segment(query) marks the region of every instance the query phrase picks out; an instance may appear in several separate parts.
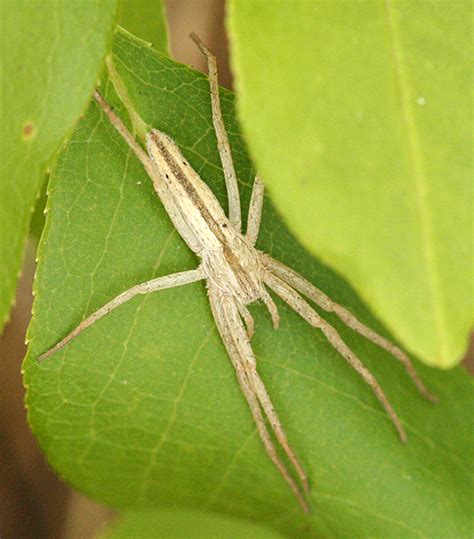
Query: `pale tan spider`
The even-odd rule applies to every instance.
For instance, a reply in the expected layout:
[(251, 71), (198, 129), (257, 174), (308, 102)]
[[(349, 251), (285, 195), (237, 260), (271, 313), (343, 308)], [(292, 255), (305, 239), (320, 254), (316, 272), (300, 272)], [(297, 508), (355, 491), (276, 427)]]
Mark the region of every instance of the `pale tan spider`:
[[(303, 296), (328, 311), (334, 312), (347, 326), (391, 353), (402, 363), (420, 392), (429, 399), (434, 400), (417, 375), (407, 355), (399, 348), (360, 322), (346, 309), (333, 301), (325, 294), (293, 270), (255, 248), (261, 217), (263, 198), (263, 185), (259, 178), (255, 178), (251, 199), (246, 233), (242, 235), (239, 191), (228, 140), (220, 108), (216, 59), (195, 34), (190, 35), (207, 59), (211, 94), (213, 123), (217, 137), (219, 152), (224, 172), (229, 202), (228, 218), (212, 192), (184, 158), (176, 144), (165, 134), (153, 128), (146, 136), (147, 155), (101, 95), (96, 90), (94, 97), (113, 125), (129, 145), (143, 165), (153, 182), (154, 187), (174, 225), (188, 246), (201, 260), (198, 268), (153, 279), (137, 285), (125, 291), (85, 319), (80, 325), (52, 348), (39, 356), (40, 361), (46, 359), (103, 316), (138, 294), (144, 294), (205, 279), (213, 316), (254, 419), (258, 432), (269, 457), (289, 485), (303, 509), (308, 512), (306, 496), (309, 491), (308, 479), (303, 468), (290, 445), (267, 391), (257, 371), (256, 361), (250, 342), (254, 329), (254, 321), (246, 305), (261, 299), (268, 308), (275, 330), (279, 324), (279, 313), (267, 289), (271, 289), (312, 326), (320, 329), (335, 348), (371, 387), (395, 426), (402, 442), (406, 442), (406, 434), (395, 412), (377, 381), (341, 338), (336, 329), (318, 315)], [(141, 122), (131, 105), (125, 87), (118, 81), (116, 72), (113, 78), (118, 93), (125, 105), (133, 122)], [(301, 484), (296, 481), (278, 454), (273, 439), (273, 435), (286, 454)], [(115, 70), (109, 59), (109, 70)], [(273, 433), (269, 431), (266, 419)]]

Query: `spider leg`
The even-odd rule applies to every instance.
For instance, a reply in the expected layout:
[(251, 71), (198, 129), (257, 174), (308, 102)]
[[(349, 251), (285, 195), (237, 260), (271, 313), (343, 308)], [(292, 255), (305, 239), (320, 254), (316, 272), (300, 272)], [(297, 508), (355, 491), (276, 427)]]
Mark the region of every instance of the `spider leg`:
[(218, 149), (225, 177), (226, 184), (229, 202), (229, 219), (234, 228), (237, 232), (241, 232), (241, 212), (239, 190), (231, 152), (220, 105), (217, 64), (215, 55), (211, 52), (195, 33), (191, 33), (190, 37), (196, 44), (207, 60), (208, 68), (208, 75), (211, 95), (212, 117), (218, 145)]
[(254, 356), (237, 308), (233, 299), (221, 296), (213, 290), (209, 290), (209, 298), (217, 327), (237, 374), (238, 379), (249, 406), (261, 439), (268, 455), (290, 487), (305, 512), (309, 511), (308, 505), (300, 489), (279, 457), (266, 425), (262, 412), (262, 407), (270, 423), (278, 441), (296, 470), (304, 486), (304, 491), (308, 493), (308, 484), (306, 476), (293, 451), (289, 445), (277, 415), (273, 408), (270, 399), (256, 370), (256, 361)]
[(433, 402), (437, 402), (437, 397), (429, 393), (416, 371), (407, 354), (397, 346), (374, 331), (358, 320), (352, 313), (342, 306), (332, 300), (323, 292), (317, 288), (295, 271), (267, 255), (263, 255), (265, 265), (269, 270), (296, 290), (313, 301), (328, 312), (333, 312), (350, 328), (387, 351), (403, 364), (408, 374), (419, 391), (424, 397)]
[(190, 270), (156, 278), (131, 287), (114, 298), (85, 319), (71, 332), (54, 346), (42, 354), (37, 357), (38, 361), (43, 361), (62, 348), (86, 329), (116, 308), (139, 294), (145, 294), (168, 288), (172, 288), (194, 282), (202, 279), (203, 277), (200, 269)]
[(267, 271), (265, 278), (265, 283), (279, 296), (303, 318), (314, 327), (320, 329), (332, 345), (348, 362), (369, 385), (376, 396), (383, 406), (399, 434), (400, 439), (402, 443), (406, 443), (407, 437), (404, 429), (399, 419), (378, 382), (376, 379), (346, 344), (342, 339), (336, 329), (323, 319), (319, 315), (295, 290), (278, 277)]
[(255, 329), (255, 325), (253, 317), (247, 307), (239, 302), (238, 301), (237, 305), (239, 312), (240, 316), (241, 316), (245, 323), (248, 339), (251, 340), (253, 336)]
[(274, 409), (267, 391), (257, 371), (255, 357), (249, 341), (245, 333), (240, 320), (238, 312), (232, 302), (228, 302), (230, 303), (224, 311), (229, 326), (233, 328), (235, 332), (234, 337), (235, 344), (241, 357), (245, 358), (245, 365), (250, 381), (251, 381), (259, 401), (273, 429), (278, 440), (297, 472), (302, 482), (305, 492), (309, 492), (307, 477), (294, 452), (290, 446), (279, 419)]
[[(182, 216), (173, 199), (161, 180), (159, 172), (156, 166), (145, 151), (141, 147), (125, 125), (98, 91), (94, 91), (94, 98), (105, 114), (110, 122), (126, 142), (142, 164), (153, 183), (154, 188), (172, 221), (181, 236), (193, 252), (197, 253), (202, 250), (202, 246), (194, 231), (190, 228)], [(137, 117), (137, 113), (129, 107), (127, 109), (130, 117)], [(113, 64), (109, 62), (107, 64), (110, 70)]]
[(260, 293), (260, 296), (267, 308), (271, 316), (272, 320), (272, 324), (274, 329), (278, 329), (280, 321), (279, 313), (277, 307), (275, 303), (266, 289), (262, 286)]
[(264, 193), (264, 186), (259, 176), (257, 175), (254, 181), (248, 214), (248, 218), (246, 234), (247, 239), (254, 245), (256, 243), (259, 231), (261, 219)]

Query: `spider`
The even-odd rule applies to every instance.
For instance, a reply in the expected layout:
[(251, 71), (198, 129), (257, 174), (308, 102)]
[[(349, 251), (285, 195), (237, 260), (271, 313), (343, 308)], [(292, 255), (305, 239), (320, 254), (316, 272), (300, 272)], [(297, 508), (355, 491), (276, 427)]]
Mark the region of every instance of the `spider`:
[[(290, 444), (264, 384), (258, 373), (256, 359), (251, 346), (255, 323), (246, 305), (261, 300), (267, 306), (275, 330), (279, 325), (279, 313), (268, 289), (275, 293), (313, 327), (322, 331), (331, 344), (370, 386), (394, 425), (402, 442), (407, 440), (403, 426), (376, 379), (344, 342), (338, 332), (313, 309), (308, 300), (329, 312), (333, 312), (350, 328), (389, 352), (403, 364), (420, 393), (430, 400), (435, 400), (422, 383), (406, 353), (362, 323), (344, 307), (334, 302), (323, 292), (296, 272), (255, 247), (262, 214), (264, 187), (258, 175), (254, 181), (245, 235), (242, 231), (239, 190), (230, 148), (220, 108), (217, 66), (215, 56), (194, 33), (190, 35), (207, 59), (213, 122), (229, 200), (229, 213), (228, 217), (210, 189), (188, 163), (173, 140), (166, 134), (153, 128), (146, 136), (146, 153), (97, 90), (93, 96), (112, 124), (129, 145), (153, 181), (154, 188), (181, 237), (200, 260), (198, 268), (156, 278), (136, 285), (120, 294), (85, 319), (70, 333), (37, 359), (45, 360), (98, 320), (138, 294), (145, 294), (202, 280), (206, 281), (208, 297), (215, 322), (256, 425), (260, 437), (267, 454), (293, 492), (304, 511), (308, 512), (309, 483), (305, 471)], [(116, 89), (134, 122), (143, 122), (132, 108), (123, 84), (115, 82)], [(277, 450), (275, 440), (287, 456), (293, 471), (282, 460)], [(109, 71), (113, 70), (113, 64), (108, 60)], [(115, 72), (114, 81), (120, 80)]]

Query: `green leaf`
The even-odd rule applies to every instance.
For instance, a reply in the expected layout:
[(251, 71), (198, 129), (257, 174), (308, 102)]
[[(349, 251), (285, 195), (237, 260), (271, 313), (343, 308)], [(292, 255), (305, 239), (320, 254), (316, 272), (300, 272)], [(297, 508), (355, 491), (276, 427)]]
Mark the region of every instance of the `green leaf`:
[(458, 363), (467, 347), (468, 334), (473, 322), (472, 205), (471, 89), (474, 85), (471, 66), (473, 52), (470, 23), (473, 5), (469, 2), (423, 2), (370, 0), (362, 2), (262, 2), (233, 0), (230, 5), (229, 28), (232, 40), (233, 63), (239, 94), (239, 113), (251, 152), (278, 208), (290, 228), (310, 251), (340, 272), (407, 347), (429, 365), (446, 368)]
[(121, 26), (136, 36), (152, 44), (156, 50), (165, 54), (169, 54), (167, 23), (165, 15), (165, 9), (162, 0), (120, 0), (119, 15), (118, 21)]
[[(391, 424), (368, 387), (323, 338), (285, 305), (278, 301), (282, 322), (278, 332), (272, 329), (267, 311), (260, 305), (250, 306), (258, 328), (252, 341), (261, 374), (288, 435), (311, 478), (313, 513), (305, 516), (264, 451), (211, 315), (203, 282), (136, 298), (108, 315), (43, 364), (34, 359), (75, 327), (85, 316), (128, 287), (155, 276), (196, 267), (198, 262), (173, 228), (142, 167), (93, 103), (52, 171), (47, 222), (40, 251), (35, 290), (34, 318), (29, 330), (30, 351), (24, 367), (30, 421), (51, 465), (66, 480), (92, 497), (119, 508), (136, 509), (175, 504), (251, 519), (292, 536), (306, 536), (465, 537), (470, 527), (470, 488), (472, 484), (472, 382), (461, 369), (446, 373), (420, 366), (421, 374), (442, 402), (436, 407), (420, 398), (398, 361), (342, 326), (333, 316), (326, 316), (379, 379), (408, 431), (409, 444), (402, 447)], [(147, 123), (169, 134), (226, 207), (224, 182), (212, 126), (208, 82), (202, 75), (176, 63), (128, 35), (119, 32), (113, 47), (113, 61), (135, 108)], [(387, 334), (348, 285), (338, 276), (307, 253), (286, 230), (267, 197), (258, 247), (295, 268), (374, 329)], [(235, 119), (233, 94), (222, 90), (222, 105), (241, 188), (245, 218), (254, 174)], [(113, 107), (122, 110), (110, 83), (102, 88)]]
[(7, 318), (13, 299), (31, 216), (51, 158), (78, 118), (84, 111), (97, 79), (111, 34), (115, 10), (115, 0), (70, 2), (44, 1), (40, 4), (22, 0), (2, 2), (2, 53), (3, 99), (0, 178), (0, 331)]
[(282, 539), (281, 535), (276, 532), (250, 522), (224, 516), (192, 510), (174, 509), (162, 509), (158, 511), (146, 511), (127, 513), (121, 517), (111, 530), (102, 535), (102, 539), (143, 539), (198, 539), (221, 538), (244, 539), (254, 538), (261, 539)]

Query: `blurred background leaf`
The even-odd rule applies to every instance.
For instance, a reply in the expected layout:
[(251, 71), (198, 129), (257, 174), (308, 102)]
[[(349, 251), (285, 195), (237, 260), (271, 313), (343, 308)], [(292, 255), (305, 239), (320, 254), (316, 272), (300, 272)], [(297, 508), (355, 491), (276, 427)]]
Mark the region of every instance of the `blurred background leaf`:
[(291, 230), (310, 251), (341, 273), (404, 344), (429, 365), (448, 368), (461, 361), (473, 322), (472, 185), (472, 106), (473, 71), (472, 2), (346, 1), (321, 2), (285, 1), (266, 2), (231, 0), (228, 22), (240, 117), (249, 147), (275, 203)]
[[(107, 316), (46, 362), (39, 365), (34, 358), (71, 330), (85, 316), (129, 286), (155, 276), (195, 267), (198, 262), (172, 227), (142, 167), (93, 103), (57, 162), (51, 178), (48, 216), (39, 256), (33, 319), (29, 331), (30, 353), (24, 366), (30, 422), (52, 466), (64, 479), (93, 498), (121, 509), (160, 507), (171, 503), (255, 520), (294, 537), (401, 536), (455, 537), (468, 535), (471, 522), (469, 501), (472, 482), (472, 382), (460, 368), (446, 373), (418, 366), (429, 387), (440, 396), (441, 404), (434, 407), (419, 396), (397, 361), (342, 326), (334, 317), (325, 315), (381, 382), (409, 433), (409, 446), (401, 446), (392, 425), (365, 383), (350, 369), (319, 332), (311, 328), (280, 302), (281, 329), (273, 331), (266, 311), (259, 305), (251, 306), (258, 326), (253, 342), (261, 373), (290, 439), (308, 471), (312, 486), (312, 515), (305, 516), (265, 454), (213, 322), (202, 282), (137, 298)], [(113, 60), (136, 108), (146, 122), (170, 134), (225, 207), (224, 183), (212, 125), (207, 79), (188, 68), (174, 62), (121, 31), (114, 41)], [(266, 199), (259, 247), (292, 266), (375, 329), (387, 334), (346, 282), (299, 247)], [(222, 91), (222, 104), (246, 210), (254, 173), (236, 123), (233, 94)], [(109, 82), (101, 88), (119, 113), (122, 109)]]

